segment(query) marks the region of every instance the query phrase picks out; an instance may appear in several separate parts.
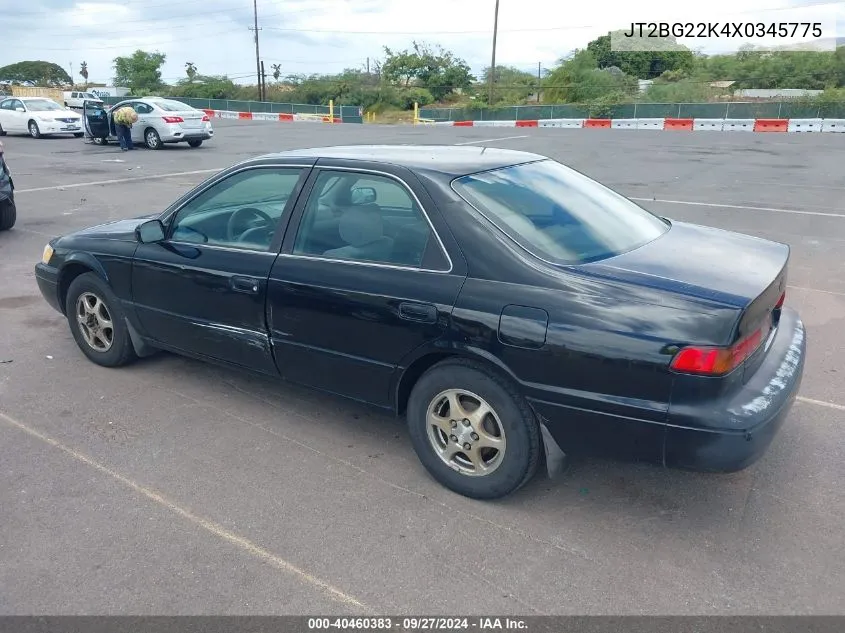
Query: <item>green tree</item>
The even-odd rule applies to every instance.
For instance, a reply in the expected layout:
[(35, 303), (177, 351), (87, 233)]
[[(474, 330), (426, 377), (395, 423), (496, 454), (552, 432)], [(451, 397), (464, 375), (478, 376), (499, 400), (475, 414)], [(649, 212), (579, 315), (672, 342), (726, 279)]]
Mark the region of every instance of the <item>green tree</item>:
[(588, 50), (580, 50), (552, 71), (544, 82), (544, 101), (550, 102), (586, 103), (600, 99), (605, 103), (615, 103), (631, 97), (637, 92), (637, 80), (615, 67), (599, 69), (594, 54)]
[(226, 77), (195, 75), (196, 76), (180, 80), (170, 91), (171, 96), (177, 97), (211, 99), (235, 99), (239, 97), (244, 89), (238, 86), (231, 80)]
[(23, 61), (0, 68), (0, 80), (6, 80), (16, 83), (31, 83), (46, 87), (57, 87), (72, 84), (72, 78), (62, 67), (52, 62), (40, 61)]
[[(590, 42), (587, 46), (587, 50), (591, 52), (596, 60), (599, 68), (617, 67), (627, 74), (642, 79), (654, 79), (666, 71), (683, 70), (689, 70), (693, 68), (695, 57), (693, 52), (680, 45), (672, 38), (662, 38), (664, 42), (678, 49), (670, 51), (659, 51), (653, 50), (654, 38), (638, 38), (624, 40), (632, 48), (649, 46), (652, 50), (631, 50), (617, 51), (611, 50), (611, 34), (609, 33)], [(622, 30), (614, 33), (621, 34)]]
[(166, 59), (166, 55), (158, 52), (151, 53), (138, 49), (130, 56), (118, 57), (113, 60), (115, 73), (114, 80), (116, 86), (125, 86), (134, 94), (138, 94), (160, 90), (163, 85), (160, 70)]
[[(536, 93), (538, 89), (538, 77), (532, 73), (523, 71), (513, 67), (505, 66), (496, 66), (494, 81), (494, 103), (502, 102), (512, 104), (523, 102), (531, 95)], [(490, 70), (489, 67), (482, 72), (481, 80), (485, 87), (489, 84)], [(489, 99), (489, 91), (482, 91), (479, 96), (486, 103)]]
[(381, 66), (381, 74), (389, 81), (401, 83), (406, 89), (413, 83), (419, 87), (426, 88), (436, 100), (441, 100), (458, 90), (469, 88), (474, 80), (470, 68), (466, 62), (440, 46), (432, 46), (414, 41), (411, 50), (393, 51), (387, 47), (384, 48), (386, 58)]
[(193, 81), (197, 74), (197, 70), (195, 64), (191, 62), (186, 62), (185, 67), (186, 65), (186, 73), (189, 81)]

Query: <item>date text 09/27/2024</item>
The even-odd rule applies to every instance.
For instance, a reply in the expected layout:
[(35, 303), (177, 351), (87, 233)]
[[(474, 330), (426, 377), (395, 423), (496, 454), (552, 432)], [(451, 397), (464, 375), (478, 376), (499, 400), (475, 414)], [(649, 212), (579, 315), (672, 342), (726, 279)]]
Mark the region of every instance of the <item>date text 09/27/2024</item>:
[(797, 38), (821, 38), (823, 34), (822, 22), (718, 22), (710, 23), (704, 22), (694, 23), (640, 22), (631, 24), (631, 28), (621, 34), (626, 38), (664, 38), (668, 37), (683, 38)]

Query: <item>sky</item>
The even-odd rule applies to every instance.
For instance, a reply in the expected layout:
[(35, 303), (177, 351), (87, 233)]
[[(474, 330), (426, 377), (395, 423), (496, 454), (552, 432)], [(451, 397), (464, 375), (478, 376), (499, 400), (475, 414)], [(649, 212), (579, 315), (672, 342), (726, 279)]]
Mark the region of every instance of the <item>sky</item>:
[[(170, 83), (185, 77), (185, 62), (193, 62), (200, 74), (228, 76), (243, 84), (254, 79), (256, 70), (253, 26), (253, 3), (249, 0), (120, 0), (0, 0), (0, 67), (23, 60), (44, 60), (62, 65), (79, 82), (80, 62), (87, 62), (90, 82), (112, 84), (114, 58), (140, 49), (163, 52), (167, 57), (161, 76)], [(334, 74), (346, 68), (363, 68), (384, 56), (384, 46), (401, 51), (417, 41), (441, 45), (466, 61), (478, 75), (490, 64), (495, 0), (257, 0), (260, 53), (269, 77), (273, 64), (280, 64), (282, 74)], [(561, 57), (614, 29), (629, 29), (632, 22), (697, 22), (822, 21), (826, 37), (845, 36), (845, 2), (832, 3), (815, 0), (708, 0), (679, 7), (677, 0), (605, 0), (601, 3), (567, 0), (500, 0), (496, 63), (534, 72), (552, 68)], [(706, 53), (735, 51), (744, 41), (736, 39), (678, 40)]]

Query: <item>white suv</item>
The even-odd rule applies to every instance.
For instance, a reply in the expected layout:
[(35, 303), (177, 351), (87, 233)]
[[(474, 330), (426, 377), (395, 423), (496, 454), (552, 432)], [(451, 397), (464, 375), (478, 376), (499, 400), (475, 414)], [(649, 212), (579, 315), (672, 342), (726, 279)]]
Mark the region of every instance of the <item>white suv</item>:
[(65, 107), (78, 108), (82, 108), (85, 100), (94, 102), (103, 103), (101, 99), (92, 93), (88, 92), (74, 91), (66, 91), (63, 93), (64, 103)]

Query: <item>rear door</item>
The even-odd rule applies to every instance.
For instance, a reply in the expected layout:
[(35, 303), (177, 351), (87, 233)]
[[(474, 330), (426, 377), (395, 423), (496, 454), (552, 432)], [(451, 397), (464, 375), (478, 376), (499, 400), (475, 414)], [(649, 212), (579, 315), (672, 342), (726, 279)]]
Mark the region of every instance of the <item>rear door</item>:
[(268, 320), (279, 371), (286, 379), (385, 407), (392, 406), (391, 385), (399, 367), (414, 351), (441, 338), (447, 329), (452, 309), (465, 278), (465, 265), (459, 253), (447, 251), (438, 232), (445, 232), (432, 201), (410, 171), (382, 166), (356, 167), (321, 160), (312, 174), (288, 229), (282, 253), (272, 268), (268, 284)]
[(145, 130), (149, 126), (155, 127), (155, 120), (156, 116), (155, 109), (149, 104), (140, 101), (136, 101), (129, 104), (135, 111), (138, 116), (138, 121), (131, 127), (131, 136), (134, 143), (143, 143)]

